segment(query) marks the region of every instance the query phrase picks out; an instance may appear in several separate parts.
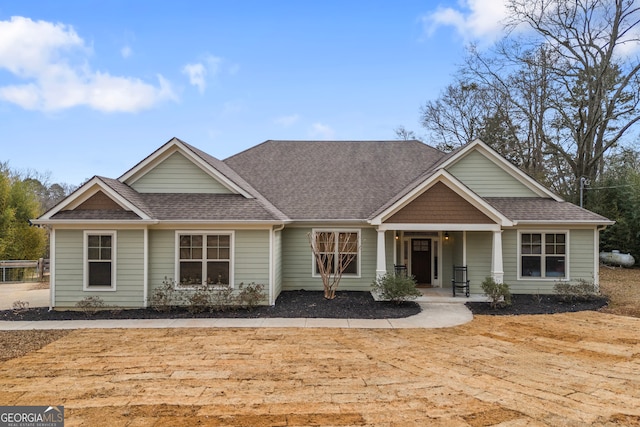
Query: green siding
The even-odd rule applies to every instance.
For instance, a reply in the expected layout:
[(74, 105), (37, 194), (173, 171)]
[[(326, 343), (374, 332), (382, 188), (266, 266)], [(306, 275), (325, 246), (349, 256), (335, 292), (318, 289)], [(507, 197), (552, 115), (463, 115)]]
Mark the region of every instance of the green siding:
[[(568, 272), (570, 281), (574, 283), (580, 279), (593, 283), (596, 272), (594, 270), (594, 250), (594, 229), (574, 229), (569, 231)], [(550, 294), (554, 292), (553, 287), (558, 282), (554, 279), (526, 280), (518, 280), (517, 271), (518, 260), (517, 255), (517, 230), (506, 230), (503, 235), (504, 272), (505, 270), (504, 282), (510, 285), (511, 292), (515, 294)]]
[(143, 276), (144, 232), (140, 230), (122, 230), (116, 231), (117, 236), (116, 259), (116, 291), (101, 291), (83, 290), (83, 239), (84, 234), (82, 230), (56, 230), (56, 263), (55, 304), (56, 308), (72, 308), (79, 301), (88, 296), (99, 296), (107, 305), (123, 307), (137, 307), (142, 306), (144, 289)]
[(157, 165), (131, 185), (135, 190), (142, 193), (231, 193), (230, 190), (205, 172), (180, 153), (174, 153)]
[(446, 170), (458, 179), (481, 197), (533, 197), (538, 196), (532, 190), (520, 182), (478, 151), (473, 151)]
[[(268, 292), (269, 280), (269, 230), (236, 230), (234, 234), (234, 287), (238, 287), (240, 283), (248, 284), (253, 282), (265, 285), (265, 292)], [(155, 288), (160, 287), (166, 279), (173, 281), (175, 276), (175, 230), (153, 230), (149, 232), (150, 248), (149, 256), (150, 262), (150, 288), (149, 297)], [(205, 232), (207, 230), (197, 230)]]
[[(282, 261), (283, 271), (282, 290), (296, 290), (300, 289), (311, 290), (323, 290), (321, 277), (312, 277), (313, 260), (308, 238), (311, 228), (284, 228), (283, 233), (283, 242)], [(344, 276), (341, 281), (337, 290), (349, 290), (370, 291), (376, 272), (376, 259), (377, 231), (372, 228), (361, 228), (361, 235), (360, 278)], [(393, 270), (393, 249), (392, 232), (387, 232), (386, 239), (387, 255), (386, 259), (388, 272)], [(343, 227), (351, 229), (353, 227)]]
[(483, 294), (481, 284), (487, 276), (491, 276), (492, 241), (493, 239), (492, 232), (467, 232), (467, 258), (468, 274), (470, 282), (470, 292), (474, 294)]

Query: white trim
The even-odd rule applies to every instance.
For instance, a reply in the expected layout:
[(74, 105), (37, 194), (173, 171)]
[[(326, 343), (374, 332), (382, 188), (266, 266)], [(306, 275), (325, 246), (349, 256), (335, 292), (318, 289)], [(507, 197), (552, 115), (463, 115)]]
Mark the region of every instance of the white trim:
[[(512, 221), (506, 217), (482, 198), (473, 192), (456, 178), (444, 169), (440, 169), (392, 205), (367, 222), (373, 225), (383, 225), (387, 219), (405, 207), (436, 184), (441, 183), (445, 185), (451, 190), (493, 221), (499, 226), (509, 226), (513, 225)], [(491, 224), (473, 224), (487, 227)], [(390, 228), (397, 224), (389, 224)], [(415, 227), (420, 224), (414, 224)]]
[[(183, 286), (179, 286), (180, 274), (180, 235), (201, 235), (205, 237), (211, 235), (226, 235), (230, 236), (229, 261), (229, 282), (228, 286), (232, 289), (235, 289), (234, 275), (235, 263), (235, 230), (186, 230), (175, 230), (174, 249), (175, 250), (174, 257), (174, 286), (176, 290), (186, 290), (193, 289), (193, 287)], [(208, 260), (206, 257), (206, 237), (203, 242), (202, 277), (203, 280), (201, 285), (205, 284), (206, 276), (206, 263)]]
[(427, 231), (436, 232), (444, 230), (451, 231), (496, 231), (501, 229), (500, 224), (464, 224), (454, 223), (450, 224), (440, 223), (415, 224), (391, 223), (385, 223), (378, 226), (377, 229), (387, 231), (391, 231), (395, 230), (400, 231), (413, 231), (417, 232), (422, 231)]
[(146, 308), (148, 307), (149, 277), (149, 232), (148, 228), (144, 228), (143, 233), (143, 296), (143, 307)]
[[(118, 255), (117, 244), (117, 230), (84, 230), (83, 237), (83, 291), (90, 292), (115, 292), (117, 289), (117, 259)], [(97, 235), (102, 236), (109, 235), (112, 237), (111, 248), (111, 286), (93, 286), (89, 285), (89, 271), (88, 267), (89, 263), (88, 254), (88, 237), (91, 235)]]
[[(51, 217), (62, 210), (74, 209), (100, 191), (104, 192), (109, 198), (125, 210), (129, 210), (133, 212), (143, 220), (152, 220), (149, 216), (135, 206), (106, 184), (98, 177), (93, 177), (68, 197), (64, 201), (45, 213), (38, 219), (31, 222), (35, 224), (58, 224), (67, 222), (76, 223), (80, 220), (52, 220)], [(96, 222), (104, 223), (104, 220), (100, 221), (96, 220)]]
[(56, 263), (56, 230), (51, 228), (50, 235), (50, 273), (49, 281), (50, 289), (50, 303), (49, 310), (51, 311), (55, 306), (56, 275), (56, 271), (55, 267)]
[[(545, 281), (547, 282), (570, 281), (570, 229), (518, 229), (516, 242), (517, 248), (517, 280), (530, 281)], [(546, 276), (545, 265), (544, 264), (546, 253), (544, 253), (545, 239), (546, 234), (565, 234), (565, 252), (564, 256), (565, 262), (565, 273), (564, 277), (554, 276)], [(521, 253), (522, 245), (521, 238), (522, 234), (541, 234), (542, 242), (541, 240), (542, 252), (540, 255), (541, 268), (540, 276), (522, 276), (522, 258), (523, 254)], [(598, 253), (594, 248), (594, 252)], [(533, 255), (539, 255), (537, 254), (530, 254)], [(543, 275), (543, 270), (545, 275)]]
[[(362, 237), (362, 229), (334, 228), (312, 228), (311, 233), (311, 238), (313, 239), (316, 232), (350, 233), (357, 233), (357, 248), (358, 252), (357, 257), (357, 274), (351, 274), (343, 273), (342, 279), (354, 279), (361, 278), (361, 269), (362, 247), (361, 241)], [(311, 252), (311, 270), (313, 278), (321, 278), (320, 274), (316, 273), (316, 260), (312, 250)], [(335, 243), (337, 245), (339, 241), (338, 237)]]
[(445, 169), (456, 163), (461, 159), (467, 156), (471, 151), (475, 150), (479, 151), (486, 156), (489, 160), (493, 160), (495, 164), (541, 197), (548, 197), (558, 201), (563, 201), (563, 199), (539, 183), (500, 155), (480, 139), (477, 139), (466, 145), (444, 162), (437, 167)]
[(275, 234), (275, 230), (272, 228), (269, 233), (269, 268), (268, 275), (269, 279), (268, 288), (268, 301), (269, 305), (274, 305), (273, 297), (274, 279), (274, 274), (275, 276), (274, 270)]
[(462, 233), (463, 239), (463, 257), (462, 264), (463, 266), (467, 266), (467, 231), (465, 230), (464, 229)]
[(160, 163), (176, 152), (181, 154), (197, 166), (208, 175), (217, 181), (233, 193), (240, 194), (247, 198), (254, 198), (252, 195), (224, 175), (213, 166), (208, 163), (176, 138), (172, 139), (138, 164), (121, 176), (118, 180), (122, 182), (126, 182), (129, 186), (133, 184)]
[(387, 273), (386, 266), (386, 231), (378, 229), (377, 232), (377, 239), (376, 262), (376, 277), (379, 278), (383, 277)]
[(600, 264), (599, 257), (600, 250), (599, 246), (600, 238), (600, 231), (597, 227), (594, 231), (594, 244), (593, 248), (594, 262), (594, 268), (593, 272), (594, 278), (594, 285), (597, 291), (601, 290), (600, 289), (600, 281), (599, 268)]

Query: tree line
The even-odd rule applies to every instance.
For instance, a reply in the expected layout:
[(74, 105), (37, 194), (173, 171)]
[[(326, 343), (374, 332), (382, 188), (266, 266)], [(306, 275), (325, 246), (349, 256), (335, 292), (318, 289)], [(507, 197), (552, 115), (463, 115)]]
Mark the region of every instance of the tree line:
[[(617, 221), (602, 234), (602, 250), (620, 249), (640, 259), (640, 155), (637, 144), (640, 115), (640, 6), (633, 0), (506, 0), (509, 17), (505, 24), (506, 36), (485, 50), (471, 44), (451, 83), (445, 87), (436, 99), (427, 101), (420, 109), (421, 124), (426, 130), (425, 141), (445, 151), (451, 151), (477, 138), (481, 139), (522, 170), (564, 198)], [(416, 138), (415, 132), (399, 127), (395, 132), (402, 139)]]
[(45, 229), (31, 225), (30, 220), (38, 217), (68, 195), (75, 188), (66, 184), (48, 184), (48, 178), (33, 172), (20, 173), (10, 169), (8, 163), (0, 163), (0, 259), (25, 260), (32, 260), (47, 256), (48, 250), (48, 235)]

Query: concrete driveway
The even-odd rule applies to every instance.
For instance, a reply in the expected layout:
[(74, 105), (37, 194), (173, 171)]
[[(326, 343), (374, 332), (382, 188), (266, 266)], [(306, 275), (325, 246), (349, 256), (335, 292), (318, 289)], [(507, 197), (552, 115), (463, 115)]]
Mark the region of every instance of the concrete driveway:
[(38, 289), (42, 285), (39, 283), (0, 283), (0, 310), (12, 309), (14, 301), (25, 301), (29, 303), (29, 308), (42, 307), (49, 307), (49, 289)]

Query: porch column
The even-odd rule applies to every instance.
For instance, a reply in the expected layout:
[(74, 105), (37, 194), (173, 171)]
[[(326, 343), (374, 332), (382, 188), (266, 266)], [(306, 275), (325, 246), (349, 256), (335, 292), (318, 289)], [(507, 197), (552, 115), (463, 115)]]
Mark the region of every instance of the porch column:
[(376, 273), (376, 277), (382, 277), (387, 273), (386, 268), (386, 258), (385, 235), (385, 230), (377, 230), (377, 254)]
[(502, 236), (502, 230), (498, 230), (493, 232), (492, 256), (492, 264), (491, 273), (492, 277), (496, 283), (503, 283), (504, 276), (503, 265), (503, 259)]

